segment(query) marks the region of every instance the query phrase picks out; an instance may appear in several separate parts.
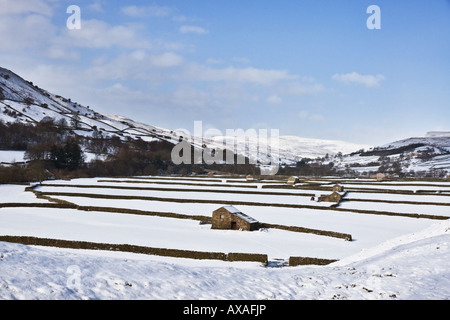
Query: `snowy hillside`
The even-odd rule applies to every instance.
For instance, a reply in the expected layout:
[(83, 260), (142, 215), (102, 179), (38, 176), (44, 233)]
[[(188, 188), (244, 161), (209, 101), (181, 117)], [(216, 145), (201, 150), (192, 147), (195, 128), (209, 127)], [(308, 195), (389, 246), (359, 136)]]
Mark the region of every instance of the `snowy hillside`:
[(277, 160), (277, 155), (279, 163), (283, 164), (291, 165), (296, 163), (304, 158), (312, 158), (323, 157), (326, 155), (335, 155), (340, 152), (344, 154), (350, 153), (359, 150), (371, 147), (367, 145), (355, 144), (343, 141), (303, 138), (295, 136), (281, 136), (277, 137), (239, 136), (234, 137), (226, 136), (216, 136), (211, 139), (210, 146), (234, 146), (236, 153), (246, 155), (255, 162), (258, 160), (264, 163), (270, 163)]
[[(278, 158), (271, 154), (267, 141), (259, 140), (255, 137), (247, 136), (248, 142), (241, 136), (231, 136), (227, 137), (219, 136), (212, 138), (187, 136), (183, 133), (146, 124), (133, 120), (122, 115), (101, 114), (88, 107), (83, 106), (71, 100), (49, 92), (23, 79), (9, 70), (0, 67), (0, 120), (7, 122), (19, 121), (32, 123), (40, 121), (46, 117), (51, 117), (57, 122), (64, 118), (69, 124), (76, 120), (79, 127), (76, 133), (82, 135), (91, 135), (95, 128), (111, 136), (128, 137), (134, 138), (139, 137), (146, 141), (161, 140), (177, 143), (183, 139), (191, 143), (198, 148), (207, 147), (211, 149), (220, 148), (225, 145), (237, 153), (250, 158), (256, 162), (257, 159), (267, 163), (273, 161), (291, 164), (296, 162), (305, 157), (312, 158), (335, 154), (339, 152), (346, 153), (352, 152), (369, 146), (353, 144), (346, 142), (303, 138), (292, 136), (283, 136), (279, 137), (277, 149), (273, 145), (272, 150), (277, 150), (276, 154)], [(258, 146), (261, 151), (253, 153)], [(202, 141), (202, 144), (193, 144), (197, 141)]]
[(389, 143), (379, 147), (369, 149), (361, 152), (357, 152), (329, 159), (334, 163), (337, 168), (343, 171), (347, 169), (353, 170), (359, 173), (368, 172), (375, 173), (379, 171), (398, 176), (399, 174), (417, 176), (425, 176), (436, 178), (445, 178), (450, 171), (450, 135), (444, 132), (432, 132), (420, 137), (415, 137)]
[(18, 121), (28, 123), (33, 123), (38, 122), (47, 117), (53, 118), (55, 123), (58, 123), (61, 119), (65, 119), (67, 124), (77, 123), (75, 132), (80, 135), (92, 135), (94, 129), (100, 131), (110, 136), (129, 137), (134, 138), (139, 137), (146, 141), (151, 141), (155, 139), (177, 142), (179, 138), (171, 131), (149, 125), (143, 124), (121, 116), (100, 114), (89, 107), (83, 106), (71, 100), (49, 92), (23, 79), (14, 73), (6, 69), (0, 67), (0, 120), (7, 122), (11, 122)]

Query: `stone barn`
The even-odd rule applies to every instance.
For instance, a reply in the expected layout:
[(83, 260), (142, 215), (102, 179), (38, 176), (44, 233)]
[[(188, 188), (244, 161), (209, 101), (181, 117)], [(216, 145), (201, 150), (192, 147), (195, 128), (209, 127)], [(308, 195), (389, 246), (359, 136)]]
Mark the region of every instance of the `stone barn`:
[(225, 206), (213, 211), (212, 217), (212, 229), (233, 230), (240, 230), (251, 231), (256, 230), (260, 228), (260, 223), (255, 219), (241, 212), (233, 206)]
[(337, 184), (333, 186), (332, 191), (340, 192), (344, 192), (344, 187), (341, 185)]
[(294, 184), (299, 182), (299, 178), (296, 176), (292, 176), (288, 178), (287, 184), (293, 185)]
[(323, 195), (319, 196), (318, 201), (319, 202), (334, 202), (338, 203), (342, 200), (343, 196), (343, 195), (336, 191), (335, 191), (331, 194), (327, 195)]

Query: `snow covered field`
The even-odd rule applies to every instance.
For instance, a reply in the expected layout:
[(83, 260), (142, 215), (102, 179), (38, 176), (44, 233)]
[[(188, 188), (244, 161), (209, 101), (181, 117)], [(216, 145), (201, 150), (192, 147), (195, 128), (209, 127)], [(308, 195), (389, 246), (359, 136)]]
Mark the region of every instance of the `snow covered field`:
[(23, 151), (16, 151), (0, 150), (0, 163), (4, 163), (6, 164), (19, 162), (23, 162), (24, 160), (24, 156), (25, 152)]
[[(20, 236), (117, 244), (128, 244), (151, 247), (226, 253), (231, 252), (268, 254), (269, 263), (267, 267), (255, 262), (235, 262), (164, 257), (132, 253), (54, 248), (0, 242), (0, 299), (287, 299), (450, 299), (450, 221), (445, 218), (450, 215), (449, 197), (433, 194), (441, 185), (423, 195), (349, 191), (345, 198), (365, 201), (343, 201), (336, 210), (327, 203), (318, 203), (296, 193), (327, 194), (323, 189), (261, 188), (266, 182), (228, 182), (224, 179), (171, 178), (143, 179), (122, 178), (75, 179), (71, 181), (49, 181), (35, 190), (79, 206), (92, 206), (100, 209), (90, 211), (67, 208), (26, 207), (25, 205), (51, 203), (45, 199), (39, 199), (23, 185), (0, 185), (0, 236)], [(103, 208), (115, 208), (211, 217), (212, 211), (222, 206), (221, 201), (231, 201), (255, 203), (235, 206), (241, 211), (263, 223), (292, 226), (351, 234), (352, 241), (327, 236), (270, 228), (251, 232), (228, 230), (212, 230), (210, 224), (201, 224), (196, 220), (100, 211)], [(326, 266), (285, 266), (290, 256), (312, 257), (339, 260)], [(413, 212), (440, 216), (441, 220), (390, 215), (368, 214), (355, 211), (362, 208), (372, 211), (388, 211), (395, 214)], [(407, 187), (413, 189), (420, 186), (401, 186), (379, 183), (376, 187), (385, 190)], [(373, 190), (372, 180), (365, 185), (347, 180), (344, 186), (356, 185)], [(97, 198), (96, 196), (129, 196), (133, 198)], [(8, 207), (5, 203), (24, 203), (23, 207)], [(424, 202), (429, 204), (393, 203), (388, 201), (411, 202)], [(284, 204), (295, 204), (299, 207), (279, 207)], [(159, 198), (149, 200), (132, 197), (146, 197)], [(73, 282), (74, 271), (79, 281)], [(178, 202), (189, 198), (189, 203)]]
[(450, 296), (450, 226), (449, 221), (441, 221), (417, 233), (406, 235), (386, 242), (328, 266), (303, 266), (284, 268), (263, 268), (254, 263), (209, 262), (120, 253), (91, 252), (74, 250), (24, 246), (16, 244), (0, 243), (0, 298), (5, 299), (163, 299), (171, 300), (182, 299), (272, 300), (327, 299), (404, 299), (447, 300)]
[(26, 186), (24, 185), (4, 185), (0, 184), (0, 204), (5, 203), (48, 203), (48, 201), (41, 199), (37, 198), (33, 193), (29, 192), (25, 192), (24, 190)]

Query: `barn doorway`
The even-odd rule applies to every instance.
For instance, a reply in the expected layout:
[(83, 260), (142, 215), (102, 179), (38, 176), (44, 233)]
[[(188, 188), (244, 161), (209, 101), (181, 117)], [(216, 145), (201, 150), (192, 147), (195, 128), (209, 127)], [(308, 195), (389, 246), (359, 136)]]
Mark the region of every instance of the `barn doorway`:
[(231, 230), (236, 230), (237, 229), (237, 225), (236, 222), (231, 222)]

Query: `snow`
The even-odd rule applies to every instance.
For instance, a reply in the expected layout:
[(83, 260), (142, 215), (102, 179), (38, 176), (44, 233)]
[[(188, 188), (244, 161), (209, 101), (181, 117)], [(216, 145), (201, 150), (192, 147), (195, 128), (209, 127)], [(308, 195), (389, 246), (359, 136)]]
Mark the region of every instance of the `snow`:
[[(289, 225), (314, 229), (333, 231), (351, 234), (354, 240), (352, 250), (360, 250), (368, 246), (372, 246), (386, 240), (411, 231), (422, 229), (430, 225), (434, 221), (426, 219), (413, 219), (401, 217), (391, 217), (380, 215), (363, 215), (351, 212), (326, 210), (302, 209), (262, 206), (250, 206), (238, 205), (238, 209), (261, 222), (273, 224)], [(174, 213), (186, 215), (194, 215), (211, 216), (212, 212), (223, 205), (211, 203), (206, 204), (200, 203), (182, 203), (159, 201), (98, 199), (79, 197), (52, 196), (52, 197), (84, 206), (110, 207), (167, 213)]]
[(377, 184), (373, 184), (362, 186), (361, 185), (349, 183), (345, 185), (346, 188), (357, 189), (355, 190), (369, 189), (392, 190), (396, 190), (411, 191), (415, 192), (423, 190), (424, 191), (445, 191), (449, 192), (450, 190), (450, 186), (441, 186), (419, 185), (399, 185)]
[(428, 205), (409, 204), (387, 203), (378, 203), (351, 201), (344, 201), (339, 204), (339, 208), (348, 209), (366, 210), (377, 211), (392, 212), (414, 214), (433, 215), (449, 217), (450, 219), (450, 206)]
[[(59, 239), (128, 244), (207, 251), (264, 253), (269, 255), (269, 267), (264, 267), (259, 263), (185, 259), (116, 252), (48, 248), (0, 242), (0, 299), (239, 299), (248, 300), (283, 299), (450, 299), (450, 220), (441, 221), (394, 216), (355, 213), (348, 210), (357, 209), (449, 216), (449, 200), (450, 184), (443, 182), (403, 182), (373, 184), (374, 180), (359, 179), (340, 181), (349, 192), (346, 198), (391, 201), (429, 202), (425, 204), (350, 201), (341, 203), (339, 212), (295, 193), (313, 193), (317, 196), (325, 192), (313, 189), (270, 189), (261, 187), (281, 181), (263, 181), (248, 183), (243, 179), (220, 178), (204, 180), (185, 177), (140, 177), (136, 179), (78, 179), (70, 181), (48, 181), (41, 191), (78, 193), (80, 196), (53, 196), (59, 199), (82, 205), (123, 208), (160, 212), (209, 216), (222, 205), (220, 201), (253, 202), (259, 205), (236, 205), (236, 209), (262, 222), (352, 234), (353, 241), (276, 229), (248, 232), (225, 230), (211, 230), (210, 225), (191, 220), (139, 215), (51, 208), (30, 208), (25, 205), (49, 202), (25, 191), (26, 185), (0, 185), (0, 204), (23, 203), (24, 207), (0, 208), (0, 235), (36, 236)], [(57, 121), (78, 112), (85, 127), (96, 126), (120, 135), (143, 135), (150, 140), (157, 139), (178, 142), (178, 133), (140, 123), (122, 116), (97, 114), (87, 108), (33, 86), (10, 71), (0, 67), (0, 73), (9, 77), (0, 77), (5, 100), (0, 102), (0, 121), (38, 122), (48, 115)], [(313, 158), (339, 153), (347, 153), (369, 147), (345, 142), (279, 136), (279, 152), (280, 163), (294, 164), (304, 157)], [(393, 149), (417, 143), (427, 145), (414, 151), (430, 147), (440, 154), (425, 162), (414, 158), (403, 164), (408, 170), (450, 169), (450, 140), (445, 132), (395, 142), (382, 147)], [(337, 167), (349, 166), (357, 171), (378, 170), (377, 166), (353, 168), (352, 164), (368, 165), (379, 160), (378, 156), (363, 157), (357, 154), (332, 159)], [(240, 138), (236, 148), (241, 153), (259, 148), (259, 154), (253, 155), (263, 160), (273, 159), (265, 143), (252, 136)], [(290, 256), (305, 256), (340, 260), (327, 266), (279, 267)], [(160, 201), (88, 198), (79, 193), (158, 197)], [(0, 151), (0, 162), (23, 162), (24, 151)], [(208, 147), (221, 146), (223, 141), (235, 141), (233, 136), (204, 140)], [(323, 177), (309, 181), (328, 187), (340, 177)], [(309, 208), (274, 207), (269, 204), (321, 205), (320, 210)], [(106, 186), (146, 187), (142, 190), (103, 188)], [(381, 191), (408, 190), (416, 194), (375, 193)], [(190, 199), (190, 203), (174, 203), (173, 199)], [(3, 113), (6, 109), (17, 112), (17, 117)], [(89, 131), (78, 130), (78, 134), (89, 135)], [(76, 185), (96, 186), (78, 189)], [(418, 194), (419, 190), (428, 191), (426, 195)], [(25, 98), (31, 98), (33, 103), (26, 103)], [(56, 184), (68, 184), (73, 186), (61, 187)], [(249, 145), (245, 145), (243, 138), (248, 138)], [(87, 154), (88, 161), (95, 155)], [(206, 199), (209, 203), (196, 203)], [(234, 193), (216, 192), (229, 190)]]
[(302, 300), (306, 299), (321, 300), (341, 299), (362, 300), (390, 299), (407, 300), (427, 300), (431, 299), (446, 300), (450, 298), (450, 221), (442, 221), (420, 232), (405, 235), (372, 248), (361, 253), (327, 266), (303, 266), (283, 268), (265, 268), (253, 263), (246, 264), (231, 262), (221, 262), (189, 261), (185, 259), (162, 259), (157, 257), (108, 252), (89, 252), (66, 249), (47, 249), (0, 242), (0, 297), (4, 299), (46, 299), (51, 300), (92, 299), (115, 300), (119, 299), (218, 300)]
[(224, 206), (225, 209), (231, 213), (240, 213), (240, 211), (234, 207), (232, 206)]
[(25, 151), (18, 151), (4, 150), (0, 150), (0, 164), (3, 163), (8, 163), (6, 164), (20, 162), (24, 162), (24, 159)]
[(255, 219), (243, 213), (234, 207), (232, 206), (224, 206), (225, 209), (229, 212), (246, 221), (250, 223), (256, 223), (259, 222)]
[[(237, 153), (247, 156), (254, 161), (258, 159), (264, 164), (272, 163), (274, 159), (280, 158), (280, 163), (294, 164), (304, 158), (313, 158), (322, 157), (327, 154), (332, 155), (339, 153), (339, 152), (346, 153), (354, 152), (358, 150), (370, 148), (371, 146), (335, 140), (324, 140), (291, 136), (268, 136), (262, 135), (258, 136), (255, 131), (254, 133), (250, 132), (244, 134), (233, 136), (216, 136), (209, 139), (207, 138), (203, 139), (205, 144), (212, 148), (222, 148), (230, 146), (235, 146)], [(259, 150), (257, 154), (255, 150)]]
[(43, 199), (36, 198), (32, 192), (24, 192), (25, 188), (29, 185), (10, 185), (0, 184), (0, 204), (9, 203), (48, 203), (48, 201)]
[(355, 192), (349, 192), (345, 198), (346, 199), (356, 199), (354, 200), (360, 199), (373, 200), (396, 201), (414, 201), (428, 203), (445, 203), (450, 204), (450, 196), (440, 195), (424, 195), (418, 194), (413, 197), (410, 195), (401, 194), (385, 193), (371, 193), (363, 192), (365, 193)]
[[(294, 195), (273, 195), (269, 197), (265, 195), (238, 193), (219, 193), (207, 191), (201, 192), (158, 190), (109, 189), (107, 188), (97, 188), (93, 187), (88, 190), (88, 194), (99, 195), (103, 195), (135, 197), (146, 197), (166, 199), (177, 199), (217, 201), (251, 202), (264, 204), (293, 205), (311, 205), (323, 207), (327, 207), (333, 205), (333, 203), (327, 202), (314, 202), (309, 199), (311, 197)], [(35, 190), (47, 193), (63, 193), (82, 194), (87, 192), (85, 188), (49, 186), (40, 186)]]
[[(343, 210), (303, 208), (273, 207), (269, 205), (234, 205), (235, 210), (246, 214), (262, 222), (352, 234), (353, 241), (330, 237), (270, 228), (252, 232), (228, 230), (212, 230), (211, 225), (192, 220), (140, 215), (70, 209), (17, 207), (0, 209), (0, 235), (12, 235), (118, 244), (130, 244), (153, 247), (203, 251), (257, 253), (268, 254), (269, 264), (266, 268), (259, 263), (184, 259), (118, 252), (48, 248), (0, 242), (0, 299), (192, 299), (243, 300), (266, 299), (290, 300), (311, 299), (450, 299), (450, 220), (441, 221), (403, 217), (357, 213)], [(184, 178), (155, 177), (155, 187), (170, 186), (178, 189), (192, 186), (161, 184), (182, 181), (196, 183), (198, 191), (148, 190), (108, 189), (104, 186), (130, 185), (118, 179), (92, 178), (63, 181), (47, 181), (48, 186), (38, 187), (42, 191), (161, 196), (161, 200), (117, 199), (103, 199), (80, 196), (52, 196), (79, 205), (124, 208), (158, 212), (211, 216), (212, 212), (222, 206), (213, 200), (224, 199), (282, 203), (286, 200), (308, 198), (294, 195), (248, 194), (244, 192), (260, 190), (223, 183), (222, 189), (241, 191), (237, 194), (215, 193), (209, 183), (222, 183), (223, 177), (213, 181)], [(411, 201), (427, 200), (433, 204), (396, 206), (399, 204), (371, 202), (347, 202), (347, 204), (362, 204), (373, 209), (401, 212), (407, 209), (428, 209), (430, 214), (444, 214), (448, 206), (433, 203), (447, 203), (447, 196), (351, 192), (347, 195), (369, 199), (402, 201), (407, 195)], [(17, 202), (48, 202), (36, 198), (32, 192), (24, 192), (26, 185), (1, 185), (0, 190), (0, 203)], [(327, 266), (281, 266), (291, 256), (301, 256), (340, 260)], [(210, 199), (211, 203), (182, 203), (170, 201), (174, 198)], [(129, 179), (134, 187), (145, 187), (148, 179)], [(332, 177), (316, 180), (321, 183), (333, 183)], [(362, 188), (371, 188), (360, 180), (353, 180)], [(77, 189), (76, 185), (95, 186)], [(352, 180), (341, 183), (345, 188)], [(80, 281), (72, 281), (75, 274)], [(279, 192), (292, 192), (290, 188)], [(56, 186), (63, 183), (70, 187)], [(403, 186), (391, 185), (395, 189)]]
[[(46, 238), (104, 243), (127, 244), (160, 248), (217, 252), (241, 252), (267, 254), (272, 259), (280, 258), (287, 259), (292, 255), (310, 256), (316, 254), (324, 258), (335, 259), (348, 255), (353, 243), (340, 239), (274, 229), (263, 232), (235, 232), (231, 230), (219, 231), (211, 229), (211, 225), (200, 225), (198, 221), (181, 219), (175, 219), (149, 216), (114, 214), (94, 211), (84, 212), (68, 209), (68, 210), (36, 208), (32, 210), (17, 208), (3, 208), (2, 213), (2, 223), (0, 227), (0, 234), (16, 236), (20, 235)], [(297, 248), (298, 243), (305, 244), (301, 248)]]

